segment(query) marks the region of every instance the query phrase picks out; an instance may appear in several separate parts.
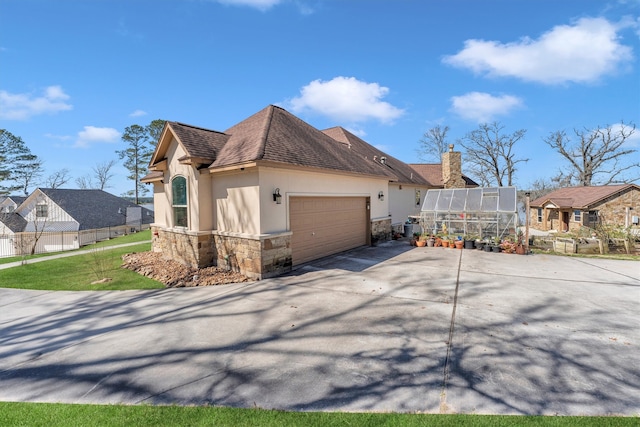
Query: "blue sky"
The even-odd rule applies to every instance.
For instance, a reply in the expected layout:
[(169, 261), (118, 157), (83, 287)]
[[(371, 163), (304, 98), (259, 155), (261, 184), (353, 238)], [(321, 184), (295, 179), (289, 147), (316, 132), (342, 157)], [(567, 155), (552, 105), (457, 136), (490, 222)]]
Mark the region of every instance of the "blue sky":
[[(555, 174), (564, 162), (541, 139), (554, 131), (619, 124), (621, 120), (640, 124), (640, 0), (387, 0), (0, 0), (0, 127), (22, 138), (33, 152), (45, 160), (46, 175), (66, 167), (74, 178), (89, 174), (96, 164), (117, 158), (115, 151), (125, 147), (120, 138), (125, 126), (165, 119), (222, 131), (270, 104), (280, 105), (319, 129), (341, 125), (393, 156), (409, 163), (420, 161), (416, 154), (422, 134), (434, 125), (449, 126), (451, 143), (478, 127), (479, 123), (499, 121), (507, 133), (526, 128), (526, 136), (517, 146), (518, 157), (531, 158), (517, 172), (516, 185), (524, 189), (535, 180)], [(118, 195), (133, 188), (120, 162), (108, 191)], [(627, 144), (640, 149), (640, 131)], [(66, 187), (76, 187), (73, 179)]]

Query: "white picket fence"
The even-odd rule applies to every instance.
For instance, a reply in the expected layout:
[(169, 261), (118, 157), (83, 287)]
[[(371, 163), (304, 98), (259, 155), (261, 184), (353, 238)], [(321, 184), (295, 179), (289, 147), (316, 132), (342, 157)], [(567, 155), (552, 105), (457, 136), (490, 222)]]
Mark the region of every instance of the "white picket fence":
[(32, 252), (36, 254), (58, 252), (78, 249), (83, 246), (106, 240), (139, 231), (149, 229), (149, 224), (135, 225), (137, 226), (126, 225), (89, 230), (75, 231), (66, 231), (37, 233), (27, 232), (18, 233), (11, 235), (0, 235), (0, 258), (27, 255), (31, 254)]

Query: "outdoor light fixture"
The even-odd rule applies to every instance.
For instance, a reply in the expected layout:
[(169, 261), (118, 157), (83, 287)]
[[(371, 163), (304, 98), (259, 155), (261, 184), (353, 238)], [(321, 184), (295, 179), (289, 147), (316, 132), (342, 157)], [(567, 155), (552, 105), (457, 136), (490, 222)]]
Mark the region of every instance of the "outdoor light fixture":
[(277, 203), (275, 204), (281, 204), (282, 198), (281, 194), (280, 193), (280, 189), (278, 188), (276, 188), (273, 193), (273, 201)]
[(380, 201), (384, 201), (384, 196), (383, 191), (380, 191), (378, 194), (378, 198)]

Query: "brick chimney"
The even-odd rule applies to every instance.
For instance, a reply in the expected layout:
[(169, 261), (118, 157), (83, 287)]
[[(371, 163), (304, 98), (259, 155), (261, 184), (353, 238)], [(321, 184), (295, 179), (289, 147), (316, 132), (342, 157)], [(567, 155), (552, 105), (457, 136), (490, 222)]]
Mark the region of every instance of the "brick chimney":
[(442, 154), (442, 170), (444, 189), (452, 188), (465, 188), (466, 184), (462, 176), (461, 165), (461, 153), (453, 151), (455, 145), (451, 144), (449, 146), (449, 151)]

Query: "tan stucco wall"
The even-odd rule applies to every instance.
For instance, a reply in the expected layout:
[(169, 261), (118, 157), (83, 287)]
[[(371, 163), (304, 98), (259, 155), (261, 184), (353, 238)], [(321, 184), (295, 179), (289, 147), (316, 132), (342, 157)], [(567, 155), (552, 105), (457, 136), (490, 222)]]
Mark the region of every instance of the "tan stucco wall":
[[(264, 166), (213, 173), (198, 171), (188, 165), (179, 165), (177, 159), (185, 154), (175, 142), (167, 152), (169, 166), (165, 174), (164, 184), (154, 183), (154, 195), (156, 218), (153, 229), (153, 249), (186, 264), (201, 267), (212, 264), (229, 267), (250, 277), (259, 279), (281, 274), (290, 270), (292, 265), (289, 208), (289, 197), (306, 196), (351, 196), (366, 197), (370, 199), (370, 209), (372, 242), (391, 238), (390, 200), (395, 199), (391, 195), (387, 179), (353, 176), (294, 169), (286, 169)], [(189, 196), (189, 230), (172, 228), (171, 189), (171, 178), (178, 174), (187, 177)], [(415, 201), (414, 188), (406, 188), (401, 198), (407, 202), (405, 207), (396, 210), (399, 222), (404, 222)], [(282, 203), (278, 204), (273, 201), (273, 192), (277, 187), (280, 191)], [(380, 191), (386, 195), (382, 201), (377, 198)]]
[[(352, 196), (371, 197), (371, 220), (387, 219), (389, 215), (389, 196), (388, 183), (386, 179), (374, 179), (366, 177), (361, 177), (295, 170), (290, 170), (262, 167), (259, 174), (260, 194), (261, 234), (277, 233), (289, 230), (288, 201), (290, 197), (303, 196)], [(273, 200), (273, 191), (278, 187), (282, 196), (282, 204), (278, 205)], [(382, 190), (385, 196), (383, 201), (378, 200), (378, 192)]]
[(194, 166), (180, 163), (176, 160), (187, 154), (174, 138), (166, 151), (168, 170), (164, 172), (164, 182), (154, 182), (154, 206), (155, 224), (167, 228), (173, 228), (172, 191), (171, 180), (177, 176), (183, 176), (187, 179), (188, 229), (192, 231), (207, 231), (213, 229), (215, 222), (211, 200), (211, 179), (207, 169), (198, 171)]
[(211, 191), (212, 199), (208, 202), (214, 206), (216, 216), (215, 227), (216, 231), (238, 233), (255, 236), (260, 234), (260, 211), (261, 207), (258, 188), (259, 182), (257, 168), (248, 168), (243, 171), (237, 171), (213, 174), (210, 176), (211, 182)]
[[(389, 183), (389, 208), (391, 216), (392, 224), (400, 224), (405, 223), (409, 215), (420, 215), (420, 210), (428, 188), (427, 186), (421, 187), (409, 185), (401, 185), (393, 183)], [(419, 204), (416, 204), (416, 190), (420, 191), (420, 200)]]

